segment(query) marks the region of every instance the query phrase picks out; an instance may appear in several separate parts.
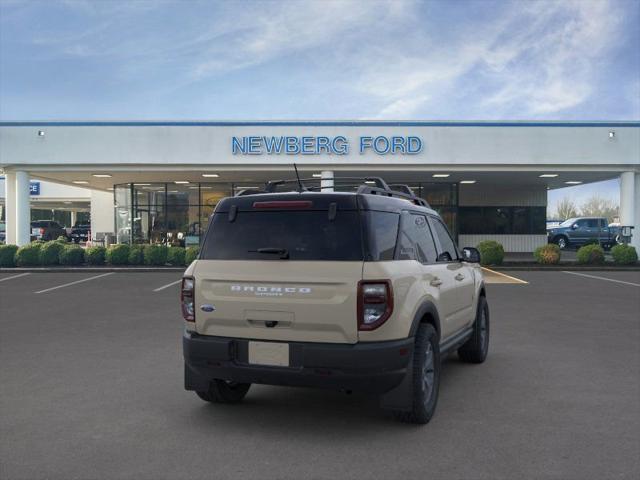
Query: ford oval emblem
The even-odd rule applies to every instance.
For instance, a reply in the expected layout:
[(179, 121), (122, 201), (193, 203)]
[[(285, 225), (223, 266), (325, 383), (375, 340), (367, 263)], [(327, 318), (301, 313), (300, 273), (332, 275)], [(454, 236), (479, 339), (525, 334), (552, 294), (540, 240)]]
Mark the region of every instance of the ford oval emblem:
[(203, 311), (208, 312), (212, 312), (216, 309), (215, 308), (213, 305), (205, 304), (203, 305), (201, 305), (200, 309)]

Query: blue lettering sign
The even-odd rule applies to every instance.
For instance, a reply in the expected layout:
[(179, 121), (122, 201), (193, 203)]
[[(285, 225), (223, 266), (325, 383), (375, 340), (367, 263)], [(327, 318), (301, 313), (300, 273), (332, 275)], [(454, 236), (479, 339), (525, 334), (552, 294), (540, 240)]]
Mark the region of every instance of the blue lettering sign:
[[(270, 136), (249, 136), (237, 137), (233, 136), (231, 144), (233, 155), (278, 155), (282, 154), (293, 155), (347, 155), (349, 151), (349, 140), (344, 136), (329, 137), (325, 136)], [(359, 136), (359, 153), (364, 154), (370, 151), (378, 155), (396, 154), (407, 155), (414, 155), (421, 152), (423, 147), (422, 140), (415, 136), (395, 136), (389, 137), (380, 135), (375, 137), (367, 136)]]
[(30, 195), (39, 196), (40, 194), (40, 182), (30, 182)]

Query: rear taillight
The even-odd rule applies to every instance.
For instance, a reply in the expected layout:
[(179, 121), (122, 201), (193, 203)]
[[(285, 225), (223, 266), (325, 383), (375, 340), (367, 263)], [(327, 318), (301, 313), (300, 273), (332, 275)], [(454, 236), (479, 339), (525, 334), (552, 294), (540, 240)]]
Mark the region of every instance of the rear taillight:
[(358, 282), (358, 330), (374, 330), (384, 323), (391, 315), (393, 310), (393, 292), (390, 280), (370, 280)]
[(185, 321), (195, 322), (194, 292), (195, 290), (195, 279), (191, 277), (185, 277), (182, 279), (181, 292), (181, 304), (182, 314)]

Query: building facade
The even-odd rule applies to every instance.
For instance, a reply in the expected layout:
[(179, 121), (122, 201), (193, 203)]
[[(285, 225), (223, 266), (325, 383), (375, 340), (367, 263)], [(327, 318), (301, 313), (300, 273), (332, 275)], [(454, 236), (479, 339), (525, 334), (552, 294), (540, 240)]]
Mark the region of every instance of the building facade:
[(7, 179), (7, 237), (24, 243), (25, 210), (30, 208), (23, 190), (31, 179), (51, 181), (91, 189), (92, 231), (109, 233), (120, 242), (197, 244), (219, 199), (245, 188), (259, 186), (270, 179), (292, 179), (294, 162), (302, 175), (328, 188), (340, 188), (340, 177), (380, 176), (391, 184), (405, 184), (439, 211), (462, 246), (475, 246), (480, 240), (493, 239), (501, 242), (509, 252), (527, 252), (546, 242), (545, 222), (548, 189), (617, 178), (621, 180), (621, 223), (638, 227), (640, 212), (640, 122), (157, 122), (0, 122), (0, 165)]

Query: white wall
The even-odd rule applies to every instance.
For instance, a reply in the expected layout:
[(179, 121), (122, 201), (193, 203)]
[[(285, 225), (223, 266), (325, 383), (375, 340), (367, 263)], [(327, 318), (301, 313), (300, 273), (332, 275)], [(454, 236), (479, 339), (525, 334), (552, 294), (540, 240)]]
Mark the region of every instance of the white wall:
[[(51, 182), (37, 180), (32, 178), (31, 181), (40, 182), (40, 195), (30, 195), (31, 200), (52, 201), (60, 199), (75, 201), (88, 201), (90, 198), (90, 189), (83, 188), (72, 186), (59, 184)], [(5, 198), (5, 178), (0, 176), (0, 198)]]
[(91, 190), (91, 226), (92, 236), (94, 239), (97, 232), (107, 232), (114, 233), (115, 231), (114, 220), (114, 204), (113, 193)]
[(496, 241), (503, 245), (505, 252), (532, 252), (538, 247), (547, 244), (547, 235), (459, 235), (458, 243), (460, 248), (469, 247), (476, 247), (481, 241), (490, 240)]
[[(640, 154), (640, 126), (636, 123), (612, 122), (595, 126), (554, 126), (552, 122), (525, 126), (499, 126), (461, 125), (430, 123), (421, 125), (412, 122), (402, 125), (392, 122), (385, 123), (345, 122), (341, 125), (300, 124), (280, 125), (246, 124), (239, 122), (234, 124), (184, 125), (135, 125), (59, 126), (28, 124), (21, 126), (0, 125), (0, 165), (46, 165), (145, 164), (174, 165), (178, 164), (209, 165), (229, 164), (244, 165), (291, 164), (292, 155), (232, 155), (231, 143), (232, 136), (345, 136), (350, 140), (351, 150), (350, 155), (298, 155), (294, 157), (299, 164), (386, 165), (390, 163), (405, 165), (606, 165), (637, 165)], [(418, 136), (423, 140), (424, 149), (419, 155), (377, 155), (371, 152), (358, 154), (359, 136)], [(617, 132), (613, 138), (608, 137), (611, 130)], [(40, 129), (46, 135), (37, 136)]]

